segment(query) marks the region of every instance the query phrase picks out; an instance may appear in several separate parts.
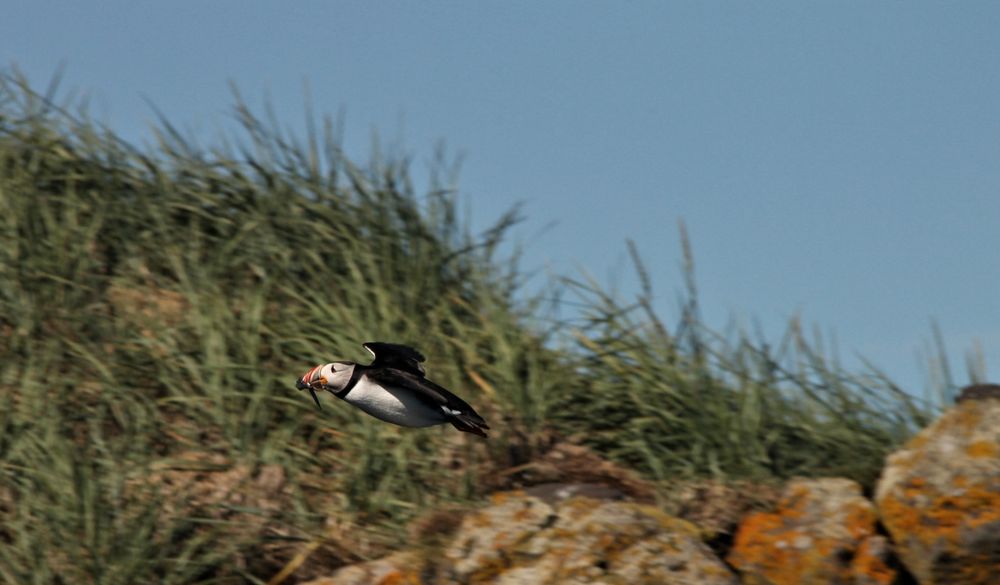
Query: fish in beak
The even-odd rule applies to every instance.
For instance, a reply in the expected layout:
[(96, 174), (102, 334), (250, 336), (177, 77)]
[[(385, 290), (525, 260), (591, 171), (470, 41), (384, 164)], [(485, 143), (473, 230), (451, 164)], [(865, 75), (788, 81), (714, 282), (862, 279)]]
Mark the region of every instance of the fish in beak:
[(316, 393), (316, 386), (319, 385), (321, 389), (326, 384), (327, 380), (322, 377), (314, 381), (314, 376), (320, 371), (322, 366), (317, 366), (296, 380), (296, 388), (299, 390), (309, 390), (309, 391), (319, 410), (323, 409)]

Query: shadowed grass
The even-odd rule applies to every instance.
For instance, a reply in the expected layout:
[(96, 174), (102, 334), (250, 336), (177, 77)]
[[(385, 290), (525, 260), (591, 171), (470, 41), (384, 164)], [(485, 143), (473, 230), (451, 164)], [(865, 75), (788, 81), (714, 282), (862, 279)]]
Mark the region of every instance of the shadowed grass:
[[(520, 216), (515, 209), (479, 235), (458, 219), (454, 181), (443, 163), (422, 196), (413, 187), (406, 162), (379, 158), (361, 167), (341, 153), (332, 122), (311, 123), (304, 141), (278, 131), (238, 102), (235, 110), (242, 138), (209, 150), (194, 146), (164, 120), (149, 152), (131, 148), (81, 114), (71, 115), (15, 76), (0, 80), (0, 566), (0, 580), (13, 583), (265, 582), (309, 542), (326, 567), (380, 554), (403, 540), (401, 525), (429, 506), (478, 497), (484, 478), (529, 460), (557, 439), (580, 441), (657, 479), (686, 476), (763, 478), (831, 474), (846, 475), (870, 484), (885, 453), (927, 419), (929, 412), (877, 373), (847, 374), (794, 325), (776, 347), (738, 332), (717, 336), (698, 321), (691, 255), (687, 254), (689, 286), (677, 328), (667, 328), (652, 310), (649, 286), (634, 304), (622, 304), (591, 280), (553, 283), (554, 295), (573, 293), (582, 301), (584, 321), (578, 328), (551, 318), (550, 305), (521, 293), (517, 258), (500, 257), (499, 245)], [(366, 360), (361, 341), (411, 342), (428, 356), (429, 376), (467, 397), (495, 428), (488, 443), (450, 429), (400, 430), (326, 399), (322, 413), (291, 382), (308, 367), (336, 358)]]

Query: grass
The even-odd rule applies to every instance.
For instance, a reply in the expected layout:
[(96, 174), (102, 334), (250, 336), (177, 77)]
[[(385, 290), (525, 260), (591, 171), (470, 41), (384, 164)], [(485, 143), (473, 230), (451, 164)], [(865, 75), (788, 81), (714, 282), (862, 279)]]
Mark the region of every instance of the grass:
[[(404, 541), (399, 527), (429, 507), (478, 499), (485, 478), (531, 460), (556, 440), (581, 442), (659, 482), (678, 477), (773, 479), (801, 475), (843, 475), (871, 485), (886, 453), (934, 414), (876, 371), (847, 373), (794, 323), (775, 346), (739, 331), (716, 334), (699, 321), (690, 250), (686, 255), (688, 288), (677, 327), (669, 327), (653, 312), (649, 288), (633, 303), (621, 302), (592, 280), (563, 277), (536, 298), (524, 293), (518, 257), (502, 257), (501, 244), (520, 215), (513, 209), (482, 234), (473, 234), (457, 214), (457, 188), (444, 163), (421, 195), (411, 182), (407, 161), (374, 157), (366, 166), (353, 163), (340, 148), (331, 122), (312, 123), (304, 140), (282, 133), (237, 101), (241, 138), (207, 149), (195, 147), (162, 120), (156, 145), (143, 151), (125, 143), (72, 107), (54, 105), (54, 89), (41, 96), (15, 74), (0, 80), (0, 548), (0, 580), (12, 583), (265, 582), (308, 543), (327, 567), (376, 555)], [(401, 431), (331, 402), (320, 413), (290, 383), (308, 367), (335, 358), (366, 359), (359, 343), (378, 339), (413, 343), (429, 356), (428, 369), (437, 381), (460, 390), (495, 428), (489, 443), (450, 430)], [(572, 296), (583, 306), (579, 320), (555, 320), (545, 298)], [(639, 276), (649, 280), (633, 246)]]

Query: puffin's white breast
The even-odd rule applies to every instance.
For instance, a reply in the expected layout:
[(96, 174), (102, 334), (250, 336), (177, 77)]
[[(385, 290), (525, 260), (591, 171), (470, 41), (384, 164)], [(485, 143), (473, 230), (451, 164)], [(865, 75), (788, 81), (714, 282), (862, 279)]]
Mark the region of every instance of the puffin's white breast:
[(381, 386), (363, 375), (343, 399), (376, 418), (402, 426), (411, 427), (425, 427), (444, 423), (447, 419), (441, 410), (425, 403), (414, 395), (413, 391), (402, 388)]

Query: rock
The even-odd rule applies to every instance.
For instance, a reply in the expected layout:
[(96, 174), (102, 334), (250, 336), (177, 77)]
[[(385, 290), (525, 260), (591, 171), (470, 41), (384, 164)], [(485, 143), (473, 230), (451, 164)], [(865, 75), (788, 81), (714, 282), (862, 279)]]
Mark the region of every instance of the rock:
[(773, 513), (756, 512), (749, 515), (741, 522), (732, 548), (726, 560), (741, 573), (744, 584), (795, 585), (803, 583), (840, 584), (869, 583), (890, 583), (895, 575), (884, 561), (884, 541), (875, 540), (876, 513), (871, 503), (863, 497), (860, 485), (848, 479), (832, 478), (809, 480), (794, 480), (788, 484)]
[(962, 401), (889, 457), (876, 490), (876, 503), (883, 523), (889, 531), (901, 560), (921, 585), (984, 585), (1000, 583), (1000, 398), (995, 385), (981, 385), (963, 390)]
[(854, 558), (851, 562), (851, 572), (854, 578), (854, 585), (890, 585), (896, 582), (898, 572), (894, 567), (896, 561), (887, 537), (880, 535), (874, 535), (866, 538), (862, 541)]
[(689, 523), (642, 504), (595, 499), (578, 495), (560, 497), (559, 493), (585, 492), (596, 488), (585, 486), (575, 490), (563, 485), (546, 500), (518, 491), (494, 494), (491, 505), (481, 510), (465, 514), (457, 532), (441, 546), (421, 547), (374, 561), (344, 568), (329, 577), (312, 581), (308, 585), (401, 585), (464, 584), (531, 585), (537, 583), (631, 585), (737, 585), (736, 578), (699, 538), (697, 529)]
[(449, 540), (461, 525), (466, 511), (459, 508), (446, 506), (446, 507), (428, 511), (411, 521), (408, 528), (408, 536), (411, 542), (418, 543), (422, 546), (439, 545)]
[(968, 400), (982, 400), (992, 398), (1000, 398), (1000, 385), (996, 384), (978, 384), (964, 387), (955, 402), (962, 402)]
[(780, 496), (782, 486), (768, 482), (754, 483), (747, 481), (724, 481), (707, 479), (697, 480), (688, 479), (671, 481), (668, 489), (664, 489), (659, 505), (669, 514), (691, 522), (699, 528), (703, 537), (709, 544), (716, 543), (722, 548), (728, 548), (741, 520), (748, 514), (757, 510), (773, 508)]
[(451, 544), (444, 551), (444, 562), (439, 573), (443, 582), (513, 584), (531, 583), (684, 584), (736, 584), (736, 579), (700, 539), (697, 528), (687, 522), (667, 515), (652, 507), (641, 504), (576, 497), (549, 503), (519, 491), (495, 495), (492, 506), (467, 516)]
[(655, 500), (655, 490), (652, 484), (642, 479), (636, 472), (604, 459), (586, 447), (568, 443), (558, 443), (536, 460), (529, 463), (500, 471), (490, 478), (486, 479), (488, 487), (493, 491), (507, 491), (542, 484), (592, 484), (604, 486), (631, 500), (649, 503)]
[(560, 501), (575, 497), (585, 497), (596, 500), (624, 500), (624, 494), (615, 488), (600, 484), (584, 483), (580, 484), (558, 483), (551, 483), (532, 486), (523, 490), (525, 495), (540, 499), (552, 506)]

